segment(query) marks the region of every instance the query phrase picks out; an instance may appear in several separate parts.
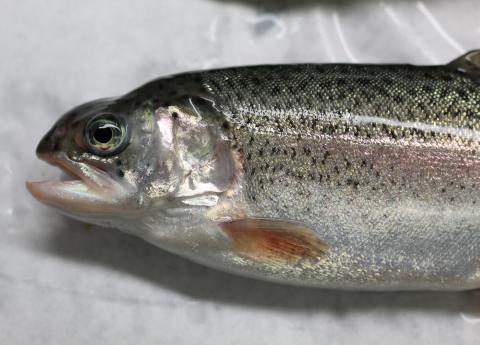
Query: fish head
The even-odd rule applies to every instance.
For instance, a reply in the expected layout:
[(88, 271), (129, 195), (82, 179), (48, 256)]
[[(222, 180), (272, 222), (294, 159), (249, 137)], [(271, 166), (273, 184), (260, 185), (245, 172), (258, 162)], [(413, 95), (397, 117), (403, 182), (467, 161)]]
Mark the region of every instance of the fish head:
[(119, 98), (98, 100), (76, 107), (61, 117), (41, 140), (36, 151), (38, 158), (62, 169), (72, 179), (35, 182), (27, 182), (27, 188), (34, 197), (44, 203), (55, 207), (74, 218), (91, 223), (119, 228), (130, 232), (133, 227), (163, 228), (168, 229), (190, 226), (201, 219), (217, 204), (220, 198), (232, 190), (241, 169), (222, 127), (219, 123), (199, 114), (193, 103), (190, 108), (178, 105), (155, 107), (150, 104), (140, 105), (132, 100)]
[(137, 108), (124, 106), (116, 99), (102, 99), (81, 105), (71, 110), (61, 117), (45, 135), (37, 146), (36, 153), (39, 158), (62, 169), (72, 179), (60, 181), (27, 182), (27, 187), (33, 196), (44, 203), (55, 207), (76, 218), (90, 220), (104, 217), (111, 218), (119, 214), (126, 215), (141, 211), (145, 203), (145, 190), (161, 158), (156, 154), (154, 145), (158, 139), (158, 129), (152, 112), (147, 108)]

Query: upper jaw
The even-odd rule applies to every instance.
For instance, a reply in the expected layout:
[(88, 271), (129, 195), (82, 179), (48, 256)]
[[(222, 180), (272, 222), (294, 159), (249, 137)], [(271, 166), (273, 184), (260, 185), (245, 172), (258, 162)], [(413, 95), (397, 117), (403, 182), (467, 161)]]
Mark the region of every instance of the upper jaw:
[(27, 181), (26, 186), (30, 193), (37, 199), (42, 202), (62, 209), (68, 212), (79, 213), (111, 213), (123, 208), (127, 195), (127, 191), (125, 187), (112, 178), (108, 173), (90, 164), (72, 160), (62, 153), (56, 154), (39, 154), (39, 158), (51, 164), (60, 168), (75, 179), (67, 181), (54, 180), (54, 181), (31, 182)]

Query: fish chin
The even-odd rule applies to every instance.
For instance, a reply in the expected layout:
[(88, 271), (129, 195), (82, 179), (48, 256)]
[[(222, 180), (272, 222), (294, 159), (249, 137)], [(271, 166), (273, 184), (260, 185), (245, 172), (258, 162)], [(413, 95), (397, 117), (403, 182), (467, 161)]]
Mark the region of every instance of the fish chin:
[(40, 157), (49, 163), (60, 168), (73, 178), (72, 180), (61, 181), (61, 180), (34, 182), (27, 181), (26, 186), (30, 193), (37, 199), (45, 204), (59, 208), (68, 213), (108, 214), (121, 212), (124, 213), (127, 209), (131, 209), (130, 194), (129, 190), (112, 178), (109, 174), (102, 170), (89, 164), (80, 162), (73, 161), (63, 154), (53, 156), (49, 155)]

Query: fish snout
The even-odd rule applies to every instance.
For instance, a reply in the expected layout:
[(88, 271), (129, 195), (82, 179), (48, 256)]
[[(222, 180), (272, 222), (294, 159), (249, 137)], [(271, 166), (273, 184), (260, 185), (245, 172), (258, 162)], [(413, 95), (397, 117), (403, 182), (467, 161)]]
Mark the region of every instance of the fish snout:
[(44, 159), (48, 156), (52, 155), (54, 153), (59, 151), (61, 146), (60, 143), (61, 139), (65, 136), (65, 129), (61, 127), (55, 126), (51, 130), (45, 134), (37, 146), (36, 150), (36, 154), (38, 158)]

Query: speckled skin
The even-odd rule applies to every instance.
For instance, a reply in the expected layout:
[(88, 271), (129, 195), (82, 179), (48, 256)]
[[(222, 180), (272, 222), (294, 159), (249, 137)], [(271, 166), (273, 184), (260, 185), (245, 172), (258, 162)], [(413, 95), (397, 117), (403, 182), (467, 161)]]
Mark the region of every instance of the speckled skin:
[[(232, 141), (232, 147), (244, 156), (243, 196), (255, 207), (252, 216), (280, 218), (299, 221), (313, 229), (330, 247), (329, 254), (315, 265), (291, 271), (276, 268), (279, 279), (329, 287), (380, 289), (464, 289), (480, 287), (480, 215), (477, 204), (480, 200), (480, 130), (480, 84), (469, 76), (444, 67), (417, 67), (405, 65), (380, 66), (362, 65), (292, 65), (238, 68), (188, 75), (181, 75), (172, 80), (160, 80), (146, 87), (168, 87), (179, 93), (174, 96), (203, 97), (215, 103), (210, 112), (224, 117), (224, 126)], [(272, 274), (269, 265), (260, 268), (266, 274)]]
[[(138, 127), (131, 139), (137, 141), (117, 157), (102, 158), (105, 168), (113, 167), (119, 181), (130, 178), (130, 186), (142, 186), (134, 200), (143, 200), (138, 209), (149, 208), (139, 216), (119, 221), (114, 217), (72, 215), (77, 218), (117, 227), (137, 235), (163, 248), (217, 268), (259, 278), (293, 284), (332, 288), (393, 290), (418, 289), (459, 290), (480, 287), (480, 120), (480, 87), (477, 75), (460, 72), (449, 66), (419, 67), (404, 65), (285, 65), (246, 67), (185, 74), (155, 80), (114, 101), (85, 106), (86, 110), (74, 111), (60, 120), (59, 124), (99, 111), (120, 112), (130, 117), (131, 126)], [(222, 141), (239, 161), (240, 169), (231, 188), (214, 193), (219, 199), (215, 205), (181, 206), (184, 199), (162, 194), (166, 189), (157, 187), (165, 177), (174, 182), (172, 170), (156, 172), (150, 166), (165, 166), (164, 157), (147, 154), (139, 161), (138, 152), (141, 143), (135, 136), (149, 136), (149, 151), (154, 152), (160, 133), (141, 123), (151, 123), (153, 115), (159, 123), (169, 123), (170, 114), (176, 121), (183, 116), (199, 119), (200, 127), (218, 129)], [(232, 250), (231, 243), (217, 225), (224, 218), (270, 218), (299, 222), (314, 232), (328, 247), (327, 252), (316, 260), (302, 260), (294, 265), (250, 260)], [(47, 134), (41, 147), (60, 148)], [(98, 160), (79, 153), (78, 159)], [(188, 170), (180, 180), (190, 177)]]

